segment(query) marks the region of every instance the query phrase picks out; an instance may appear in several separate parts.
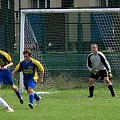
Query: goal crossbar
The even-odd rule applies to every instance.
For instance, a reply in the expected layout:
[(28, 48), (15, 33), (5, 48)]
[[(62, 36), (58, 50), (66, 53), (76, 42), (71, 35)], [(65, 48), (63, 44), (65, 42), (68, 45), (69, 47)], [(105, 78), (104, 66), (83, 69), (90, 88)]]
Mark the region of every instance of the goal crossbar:
[(21, 13), (27, 14), (28, 13), (33, 13), (34, 10), (34, 13), (60, 13), (73, 12), (119, 12), (120, 10), (120, 8), (96, 8), (94, 9), (25, 9), (21, 10)]

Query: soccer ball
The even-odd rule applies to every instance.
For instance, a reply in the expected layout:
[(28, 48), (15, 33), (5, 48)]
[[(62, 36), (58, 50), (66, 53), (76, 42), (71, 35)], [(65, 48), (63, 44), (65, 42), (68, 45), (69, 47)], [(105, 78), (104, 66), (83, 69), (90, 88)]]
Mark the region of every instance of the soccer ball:
[(52, 45), (52, 43), (48, 43), (48, 46), (51, 47)]

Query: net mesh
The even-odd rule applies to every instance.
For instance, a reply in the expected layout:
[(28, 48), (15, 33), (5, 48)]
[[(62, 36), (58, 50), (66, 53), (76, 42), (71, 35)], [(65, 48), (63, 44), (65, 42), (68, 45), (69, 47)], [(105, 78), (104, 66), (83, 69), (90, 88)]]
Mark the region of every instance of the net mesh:
[[(7, 5), (5, 1), (3, 1), (2, 4), (0, 2), (0, 8), (1, 6), (0, 11), (0, 34), (1, 32), (0, 37), (0, 49), (4, 50), (10, 53), (11, 51), (12, 53), (14, 49), (15, 37), (15, 30), (14, 17), (14, 13), (13, 8), (9, 9), (7, 9)], [(13, 3), (11, 1), (11, 6), (12, 8), (13, 7)]]
[(42, 62), (42, 63), (45, 68), (45, 81), (49, 81), (55, 83), (59, 84), (63, 83), (63, 79), (64, 79), (64, 83), (76, 84), (75, 85), (82, 80), (87, 80), (89, 76), (89, 72), (86, 67), (86, 61), (87, 57), (90, 52), (90, 44), (94, 42), (98, 44), (99, 48), (99, 50), (103, 52), (106, 56), (111, 66), (114, 77), (115, 78), (119, 78), (120, 66), (120, 47), (119, 49), (120, 43), (120, 11), (114, 12), (116, 11), (107, 11), (109, 12), (101, 11), (96, 11), (90, 12), (89, 10), (84, 12), (84, 10), (81, 12), (66, 12), (62, 13), (58, 12), (53, 13), (43, 12), (34, 13), (34, 9), (32, 13), (26, 14), (25, 17), (24, 35), (25, 45), (25, 49), (30, 49), (32, 52), (33, 57), (37, 59)]
[(103, 41), (106, 51), (107, 55), (108, 53), (109, 60), (111, 64), (116, 76), (119, 76), (120, 68), (119, 70), (120, 66), (120, 46), (119, 48), (120, 44), (120, 12), (118, 13), (94, 13), (94, 18), (97, 24), (98, 29), (100, 33), (102, 41)]
[[(14, 54), (14, 50), (15, 38), (15, 27), (14, 12), (14, 5), (13, 1), (10, 1), (8, 5), (8, 1), (3, 0), (1, 1), (0, 2), (0, 50), (2, 50), (10, 54), (10, 56), (11, 56), (14, 63), (15, 64), (19, 59), (19, 52), (18, 54)], [(1, 87), (2, 88), (6, 87), (6, 86), (2, 84)], [(15, 80), (15, 84), (17, 82), (18, 84), (18, 78), (16, 82)], [(12, 67), (14, 66), (10, 67), (10, 69), (14, 68)]]
[[(51, 89), (52, 83), (51, 78), (48, 71), (45, 60), (44, 59), (40, 49), (39, 44), (34, 32), (34, 29), (32, 29), (32, 25), (35, 26), (36, 24), (37, 26), (37, 21), (35, 21), (34, 25), (32, 24), (31, 26), (31, 24), (29, 20), (27, 19), (30, 19), (26, 17), (25, 20), (25, 38), (24, 49), (26, 50), (30, 50), (32, 54), (32, 57), (36, 59), (42, 63), (42, 64), (45, 68), (45, 78), (44, 76), (45, 87), (48, 88), (50, 87)], [(39, 27), (38, 30), (39, 32)], [(36, 29), (35, 31), (37, 32)]]

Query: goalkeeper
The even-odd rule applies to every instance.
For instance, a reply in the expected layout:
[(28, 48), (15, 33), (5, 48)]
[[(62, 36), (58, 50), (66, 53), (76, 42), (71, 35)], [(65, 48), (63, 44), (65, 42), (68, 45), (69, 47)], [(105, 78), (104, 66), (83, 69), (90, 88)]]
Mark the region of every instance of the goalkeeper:
[[(12, 71), (12, 74), (14, 74), (22, 71), (23, 75), (23, 79), (25, 80), (23, 80), (26, 91), (27, 90), (29, 97), (29, 106), (32, 110), (34, 107), (34, 99), (36, 100), (36, 104), (38, 105), (40, 101), (41, 97), (37, 95), (34, 91), (34, 89), (38, 80), (39, 83), (43, 83), (44, 69), (42, 65), (39, 61), (36, 60), (31, 57), (31, 52), (27, 50), (26, 49), (23, 53), (24, 57), (24, 60), (20, 62), (19, 62), (14, 71)], [(40, 75), (39, 82), (38, 79), (38, 71), (39, 69), (41, 74)]]
[(89, 96), (87, 97), (93, 97), (94, 85), (95, 80), (96, 80), (100, 77), (104, 80), (106, 84), (109, 89), (112, 96), (112, 97), (116, 97), (115, 93), (114, 92), (112, 84), (110, 80), (111, 79), (112, 79), (111, 69), (109, 63), (106, 58), (104, 54), (102, 52), (98, 51), (98, 45), (94, 43), (92, 44), (91, 45), (91, 49), (92, 53), (89, 54), (87, 60), (87, 67), (91, 72), (90, 78), (89, 81)]

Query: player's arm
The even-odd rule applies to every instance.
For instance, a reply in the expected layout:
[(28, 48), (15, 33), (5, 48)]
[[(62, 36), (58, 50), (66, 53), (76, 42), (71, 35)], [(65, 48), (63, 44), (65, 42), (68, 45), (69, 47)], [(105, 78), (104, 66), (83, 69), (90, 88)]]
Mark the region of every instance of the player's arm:
[(106, 58), (104, 54), (99, 54), (100, 56), (100, 58), (103, 64), (109, 73), (110, 71), (111, 73), (111, 68), (109, 63)]
[(11, 56), (7, 53), (6, 52), (2, 52), (3, 57), (4, 56), (6, 63), (7, 64), (0, 69), (4, 69), (3, 70), (7, 69), (7, 68), (12, 66), (13, 64)]
[(10, 62), (10, 63), (1, 68), (2, 69), (4, 70), (7, 69), (7, 68), (12, 66), (13, 64), (13, 62)]
[(12, 72), (11, 71), (12, 75), (13, 75), (21, 71), (20, 62), (18, 64)]
[(97, 75), (98, 74), (98, 70), (93, 68), (92, 63), (90, 59), (90, 58), (92, 55), (93, 54), (89, 54), (87, 60), (87, 68), (89, 69), (92, 74)]
[(10, 73), (13, 75), (17, 73), (17, 72), (18, 71), (14, 70)]
[(44, 83), (43, 79), (44, 77), (44, 68), (40, 62), (37, 62), (37, 66), (40, 71), (40, 75), (39, 80), (40, 83)]
[(111, 68), (109, 63), (107, 59), (103, 53), (102, 55), (100, 55), (101, 60), (103, 64), (106, 68), (108, 72), (108, 76), (110, 80), (111, 78), (112, 80), (113, 76), (111, 72)]
[(41, 71), (39, 81), (40, 83), (44, 83), (43, 79), (44, 77), (44, 71), (45, 70)]
[(90, 59), (91, 55), (88, 55), (87, 62), (86, 64), (88, 69), (91, 71), (93, 70), (92, 65), (92, 63)]
[(33, 61), (36, 65), (40, 71), (40, 76), (38, 80), (38, 82), (43, 83), (45, 82), (43, 81), (44, 75), (44, 68), (40, 62), (36, 60), (33, 60)]

